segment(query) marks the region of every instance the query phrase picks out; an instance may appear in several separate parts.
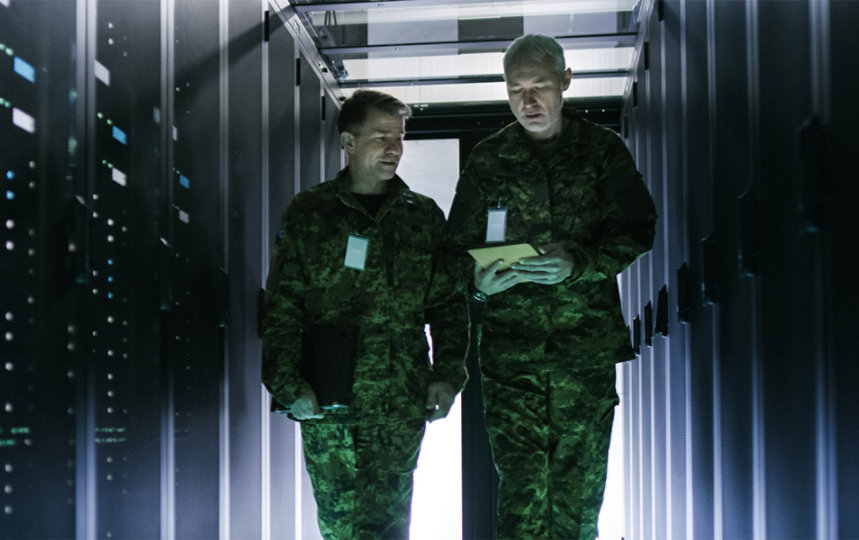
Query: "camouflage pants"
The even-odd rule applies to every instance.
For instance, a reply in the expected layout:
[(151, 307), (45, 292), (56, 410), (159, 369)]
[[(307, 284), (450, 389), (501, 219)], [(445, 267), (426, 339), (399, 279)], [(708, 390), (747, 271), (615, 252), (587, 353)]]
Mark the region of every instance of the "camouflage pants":
[(482, 384), (485, 407), (485, 420), (499, 480), (497, 537), (515, 539), (594, 539), (597, 535), (597, 524), (604, 489), (614, 407), (618, 402), (614, 367), (566, 372), (555, 371), (536, 374), (509, 373), (484, 369)]
[(304, 422), (301, 426), (305, 459), (318, 509), (317, 517), (322, 536), (327, 540), (378, 539), (408, 539), (412, 490), (412, 478), (425, 428), (425, 419), (412, 420), (393, 420), (383, 423), (335, 424)]

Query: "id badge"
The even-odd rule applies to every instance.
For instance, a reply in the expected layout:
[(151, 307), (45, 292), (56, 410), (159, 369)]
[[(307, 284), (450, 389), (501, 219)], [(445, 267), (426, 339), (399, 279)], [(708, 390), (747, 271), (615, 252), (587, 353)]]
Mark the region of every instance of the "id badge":
[(486, 237), (485, 241), (488, 243), (505, 241), (507, 212), (507, 208), (493, 207), (488, 210), (486, 233)]
[(344, 262), (344, 266), (358, 270), (363, 271), (365, 267), (368, 249), (369, 239), (364, 237), (358, 236), (354, 234), (349, 234)]

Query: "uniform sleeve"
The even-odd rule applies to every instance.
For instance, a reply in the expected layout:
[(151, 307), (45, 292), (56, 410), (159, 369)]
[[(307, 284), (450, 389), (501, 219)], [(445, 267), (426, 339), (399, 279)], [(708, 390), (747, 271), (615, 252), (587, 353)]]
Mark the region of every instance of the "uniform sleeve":
[(441, 255), (442, 247), (441, 241), (444, 225), (444, 217), (442, 211), (437, 208), (434, 245), (433, 270), (425, 304), (425, 320), (430, 326), (433, 348), (432, 382), (446, 382), (458, 392), (463, 389), (468, 378), (465, 362), (469, 338), (466, 300), (455, 279), (444, 265)]
[(466, 291), (474, 278), (474, 259), (467, 253), (467, 249), (484, 243), (485, 238), (486, 218), (485, 197), (479, 185), (476, 160), (470, 156), (456, 187), (456, 192), (445, 229), (442, 245), (441, 263), (462, 291)]
[(300, 238), (294, 209), (291, 205), (284, 213), (279, 238), (273, 250), (271, 264), (264, 297), (263, 334), (262, 382), (276, 400), (285, 406), (289, 406), (301, 395), (311, 388), (299, 374), (301, 355), (301, 334), (304, 306), (304, 297), (307, 286), (306, 275), (301, 257)]
[(601, 165), (602, 174), (599, 180), (600, 222), (597, 235), (587, 244), (565, 247), (573, 254), (578, 272), (571, 277), (571, 281), (597, 281), (614, 277), (651, 248), (655, 233), (656, 212), (652, 198), (625, 145), (614, 133), (603, 134), (605, 147)]

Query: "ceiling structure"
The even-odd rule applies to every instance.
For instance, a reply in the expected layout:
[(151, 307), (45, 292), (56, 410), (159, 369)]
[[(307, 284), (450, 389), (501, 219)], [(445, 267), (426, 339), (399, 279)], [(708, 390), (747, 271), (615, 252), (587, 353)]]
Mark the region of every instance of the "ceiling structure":
[(573, 82), (564, 97), (578, 99), (621, 98), (631, 81), (637, 22), (638, 0), (520, 0), (510, 1), (468, 0), (378, 0), (374, 2), (350, 0), (336, 2), (315, 0), (288, 0), (345, 95), (360, 87), (372, 87), (392, 94), (412, 105), (454, 104), (467, 105), (503, 101), (507, 98), (501, 71), (503, 52), (512, 40), (525, 33), (539, 33), (555, 37), (564, 48), (568, 67), (573, 71)]

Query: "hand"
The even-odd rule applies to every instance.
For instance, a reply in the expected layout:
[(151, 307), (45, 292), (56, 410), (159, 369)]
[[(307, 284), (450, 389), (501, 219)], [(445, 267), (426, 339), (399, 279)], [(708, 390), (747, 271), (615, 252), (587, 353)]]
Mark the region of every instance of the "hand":
[(429, 418), (429, 422), (446, 417), (455, 399), (456, 393), (449, 383), (443, 382), (434, 382), (429, 384), (426, 406), (427, 410), (434, 410), (433, 415)]
[(310, 390), (297, 399), (290, 407), (290, 412), (295, 419), (299, 420), (316, 419), (320, 419), (324, 417), (324, 411), (319, 407), (315, 393)]
[(522, 259), (510, 267), (524, 278), (534, 283), (548, 285), (560, 283), (572, 274), (575, 268), (573, 256), (558, 244), (551, 244), (541, 247), (542, 255)]
[(500, 259), (484, 269), (479, 264), (475, 264), (474, 279), (474, 286), (479, 290), (490, 296), (508, 289), (523, 281), (520, 273), (511, 269), (501, 270), (504, 261)]

